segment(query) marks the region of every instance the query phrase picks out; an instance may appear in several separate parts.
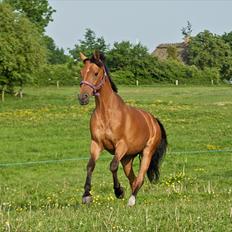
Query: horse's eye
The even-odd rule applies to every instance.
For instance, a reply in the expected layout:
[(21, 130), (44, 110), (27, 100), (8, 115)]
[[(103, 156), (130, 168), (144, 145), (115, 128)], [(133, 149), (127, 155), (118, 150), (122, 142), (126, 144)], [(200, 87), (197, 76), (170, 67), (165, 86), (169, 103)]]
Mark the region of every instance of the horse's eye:
[(98, 72), (97, 73), (96, 71), (95, 76), (98, 76)]

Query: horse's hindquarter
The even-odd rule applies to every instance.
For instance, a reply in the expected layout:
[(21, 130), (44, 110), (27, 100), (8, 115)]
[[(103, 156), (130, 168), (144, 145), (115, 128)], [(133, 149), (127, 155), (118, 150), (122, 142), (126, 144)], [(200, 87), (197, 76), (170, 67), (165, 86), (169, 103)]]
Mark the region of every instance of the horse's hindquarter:
[(128, 105), (128, 122), (126, 125), (125, 130), (125, 134), (127, 142), (129, 146), (128, 151), (130, 153), (140, 153), (146, 146), (150, 145), (151, 147), (155, 146), (157, 138), (156, 139), (157, 131), (157, 125), (155, 121), (154, 120), (153, 116), (146, 112), (138, 109), (137, 108), (129, 107)]

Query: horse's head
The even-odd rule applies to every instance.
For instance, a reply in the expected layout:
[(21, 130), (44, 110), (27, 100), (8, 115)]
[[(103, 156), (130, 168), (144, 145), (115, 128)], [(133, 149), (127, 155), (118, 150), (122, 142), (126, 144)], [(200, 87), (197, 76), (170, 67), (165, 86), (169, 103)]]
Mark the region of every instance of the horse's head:
[(81, 70), (81, 74), (82, 80), (80, 83), (80, 93), (78, 96), (79, 101), (81, 105), (85, 105), (89, 103), (89, 97), (93, 95), (93, 96), (97, 96), (99, 94), (98, 91), (101, 88), (105, 81), (106, 75), (107, 75), (105, 69), (104, 65), (100, 57), (100, 53), (99, 52), (95, 52), (92, 58), (90, 59), (86, 57), (83, 53), (80, 53), (80, 57), (84, 64), (84, 66)]

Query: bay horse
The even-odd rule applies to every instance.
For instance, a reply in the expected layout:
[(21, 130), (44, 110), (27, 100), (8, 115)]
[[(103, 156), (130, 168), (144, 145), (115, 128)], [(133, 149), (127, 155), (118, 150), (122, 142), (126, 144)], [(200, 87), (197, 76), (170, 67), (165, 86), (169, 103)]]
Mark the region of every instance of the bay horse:
[[(88, 104), (90, 96), (95, 96), (95, 103), (96, 107), (91, 116), (90, 125), (91, 138), (90, 153), (90, 158), (87, 165), (87, 173), (82, 200), (84, 204), (92, 202), (91, 187), (91, 178), (96, 162), (102, 150), (104, 149), (113, 154), (113, 158), (110, 164), (110, 169), (112, 173), (114, 190), (115, 196), (120, 199), (124, 197), (124, 189), (120, 184), (117, 175), (118, 166), (120, 162), (129, 181), (131, 189), (131, 195), (128, 202), (129, 207), (135, 205), (136, 201), (136, 196), (144, 181), (146, 172), (150, 183), (159, 178), (159, 169), (160, 163), (166, 151), (167, 143), (166, 131), (160, 121), (149, 113), (139, 109), (127, 105), (117, 93), (117, 88), (111, 78), (104, 62), (104, 58), (103, 53), (95, 52), (92, 58), (88, 58), (81, 52), (80, 57), (84, 64), (81, 73), (82, 80), (80, 83), (80, 91), (78, 98), (81, 105)], [(134, 159), (137, 155), (141, 156), (139, 172), (137, 178), (134, 173), (132, 165)]]

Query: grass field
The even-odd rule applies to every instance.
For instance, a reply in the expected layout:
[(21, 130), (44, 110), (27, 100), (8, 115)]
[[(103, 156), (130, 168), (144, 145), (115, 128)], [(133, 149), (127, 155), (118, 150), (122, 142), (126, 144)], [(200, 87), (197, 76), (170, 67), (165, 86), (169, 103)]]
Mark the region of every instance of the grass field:
[[(136, 207), (127, 208), (127, 201), (130, 195), (129, 184), (120, 166), (119, 173), (119, 178), (126, 191), (125, 200), (118, 200), (113, 196), (112, 177), (108, 167), (112, 156), (104, 152), (98, 162), (93, 175), (93, 188), (94, 202), (90, 205), (81, 205), (81, 199), (86, 174), (85, 169), (88, 157), (90, 140), (89, 127), (89, 119), (94, 106), (93, 98), (88, 106), (80, 106), (77, 102), (75, 96), (78, 88), (28, 88), (23, 100), (6, 97), (6, 102), (0, 104), (0, 231), (122, 231), (218, 231), (226, 232), (232, 231), (232, 87), (160, 87), (119, 87), (119, 92), (128, 104), (142, 108), (156, 115), (163, 123), (167, 130), (169, 145), (168, 152), (164, 160), (161, 171), (161, 178), (158, 184), (152, 185), (146, 180), (138, 196)], [(31, 163), (29, 162), (50, 161), (46, 163)], [(135, 169), (138, 170), (138, 159), (135, 163)]]

